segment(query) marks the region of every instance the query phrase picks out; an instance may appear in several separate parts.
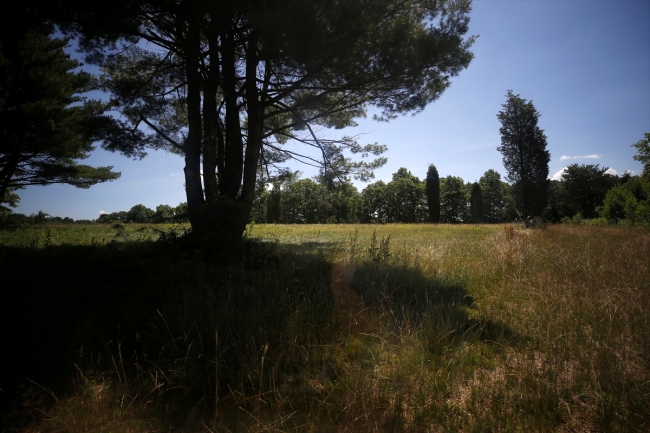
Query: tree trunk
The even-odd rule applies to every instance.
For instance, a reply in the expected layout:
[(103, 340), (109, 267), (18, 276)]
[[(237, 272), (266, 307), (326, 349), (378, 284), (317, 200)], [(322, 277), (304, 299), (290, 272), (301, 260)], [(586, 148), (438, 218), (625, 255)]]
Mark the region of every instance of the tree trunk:
[(185, 161), (184, 174), (189, 217), (193, 232), (200, 234), (205, 232), (208, 227), (202, 213), (202, 208), (205, 202), (200, 170), (201, 166), (201, 138), (202, 132), (201, 109), (201, 84), (199, 70), (200, 38), (199, 21), (196, 16), (196, 10), (190, 2), (187, 12), (187, 35), (185, 47), (186, 61), (188, 125), (188, 134), (184, 144)]
[(255, 31), (249, 37), (247, 49), (246, 74), (246, 97), (248, 112), (248, 136), (245, 156), (243, 178), (243, 185), (240, 199), (246, 209), (250, 212), (254, 198), (257, 171), (262, 145), (263, 123), (263, 103), (260, 99), (259, 91), (257, 87), (257, 69), (259, 64), (259, 60), (257, 54), (257, 45), (258, 37)]

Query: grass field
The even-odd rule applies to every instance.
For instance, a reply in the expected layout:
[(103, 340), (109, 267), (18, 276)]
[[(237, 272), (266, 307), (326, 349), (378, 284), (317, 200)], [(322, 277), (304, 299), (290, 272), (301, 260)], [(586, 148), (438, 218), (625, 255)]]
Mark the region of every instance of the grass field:
[(1, 374), (4, 401), (3, 420), (9, 431), (38, 432), (143, 432), (147, 431), (222, 432), (296, 431), (301, 432), (637, 432), (650, 430), (650, 232), (636, 228), (556, 225), (537, 231), (509, 225), (395, 225), (373, 226), (333, 225), (259, 225), (249, 228), (246, 246), (226, 256), (211, 248), (188, 249), (167, 233), (184, 227), (135, 225), (47, 226), (0, 233), (0, 263), (5, 283), (2, 294), (4, 352), (10, 363)]

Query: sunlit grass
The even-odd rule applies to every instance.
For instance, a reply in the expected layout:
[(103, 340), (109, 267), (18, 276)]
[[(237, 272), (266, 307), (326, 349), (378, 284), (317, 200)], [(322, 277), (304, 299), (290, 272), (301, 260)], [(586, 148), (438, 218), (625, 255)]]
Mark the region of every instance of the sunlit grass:
[[(161, 298), (124, 307), (132, 311), (140, 310), (146, 324), (120, 333), (125, 352), (114, 340), (102, 356), (80, 358), (75, 391), (67, 398), (58, 397), (39, 422), (28, 425), (29, 431), (243, 431), (476, 431), (644, 431), (650, 429), (650, 233), (622, 227), (552, 226), (544, 230), (525, 230), (516, 226), (386, 225), (255, 225), (247, 233), (252, 242), (247, 256), (221, 265), (195, 251), (174, 258), (167, 253), (147, 260), (137, 283), (145, 290), (160, 289)], [(119, 228), (74, 227), (75, 233), (50, 226), (50, 246), (98, 243), (99, 237), (124, 245), (155, 239), (155, 231), (128, 226), (129, 236), (118, 236)], [(36, 233), (0, 233), (3, 245), (42, 249), (44, 243), (28, 241)]]

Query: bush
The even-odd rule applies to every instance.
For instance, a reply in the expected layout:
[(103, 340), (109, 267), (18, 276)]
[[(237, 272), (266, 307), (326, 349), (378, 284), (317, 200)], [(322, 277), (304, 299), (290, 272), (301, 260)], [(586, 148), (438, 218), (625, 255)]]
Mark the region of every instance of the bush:
[(585, 221), (581, 213), (579, 213), (570, 218), (568, 216), (562, 217), (561, 222), (562, 224), (577, 225), (585, 224)]
[(617, 223), (621, 220), (627, 217), (628, 212), (634, 213), (637, 202), (632, 193), (623, 185), (616, 185), (610, 190), (608, 192), (605, 198), (602, 212), (602, 216), (612, 223)]

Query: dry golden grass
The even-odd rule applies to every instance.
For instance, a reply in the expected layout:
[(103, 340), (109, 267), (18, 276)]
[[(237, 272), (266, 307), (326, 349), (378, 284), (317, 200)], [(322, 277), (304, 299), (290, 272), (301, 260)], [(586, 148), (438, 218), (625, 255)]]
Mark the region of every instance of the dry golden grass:
[[(164, 350), (176, 350), (173, 362), (142, 363), (126, 372), (118, 367), (92, 381), (83, 378), (72, 397), (59, 399), (42, 420), (25, 430), (42, 432), (179, 431), (502, 432), (569, 432), (650, 431), (650, 233), (630, 228), (583, 226), (551, 226), (544, 230), (527, 230), (514, 226), (391, 225), (387, 226), (260, 226), (254, 227), (248, 236), (261, 241), (268, 261), (252, 270), (228, 269), (229, 283), (209, 275), (184, 287), (183, 301), (160, 309), (168, 341)], [(247, 296), (245, 304), (219, 297), (225, 283), (231, 296)], [(198, 393), (196, 381), (212, 384)]]

